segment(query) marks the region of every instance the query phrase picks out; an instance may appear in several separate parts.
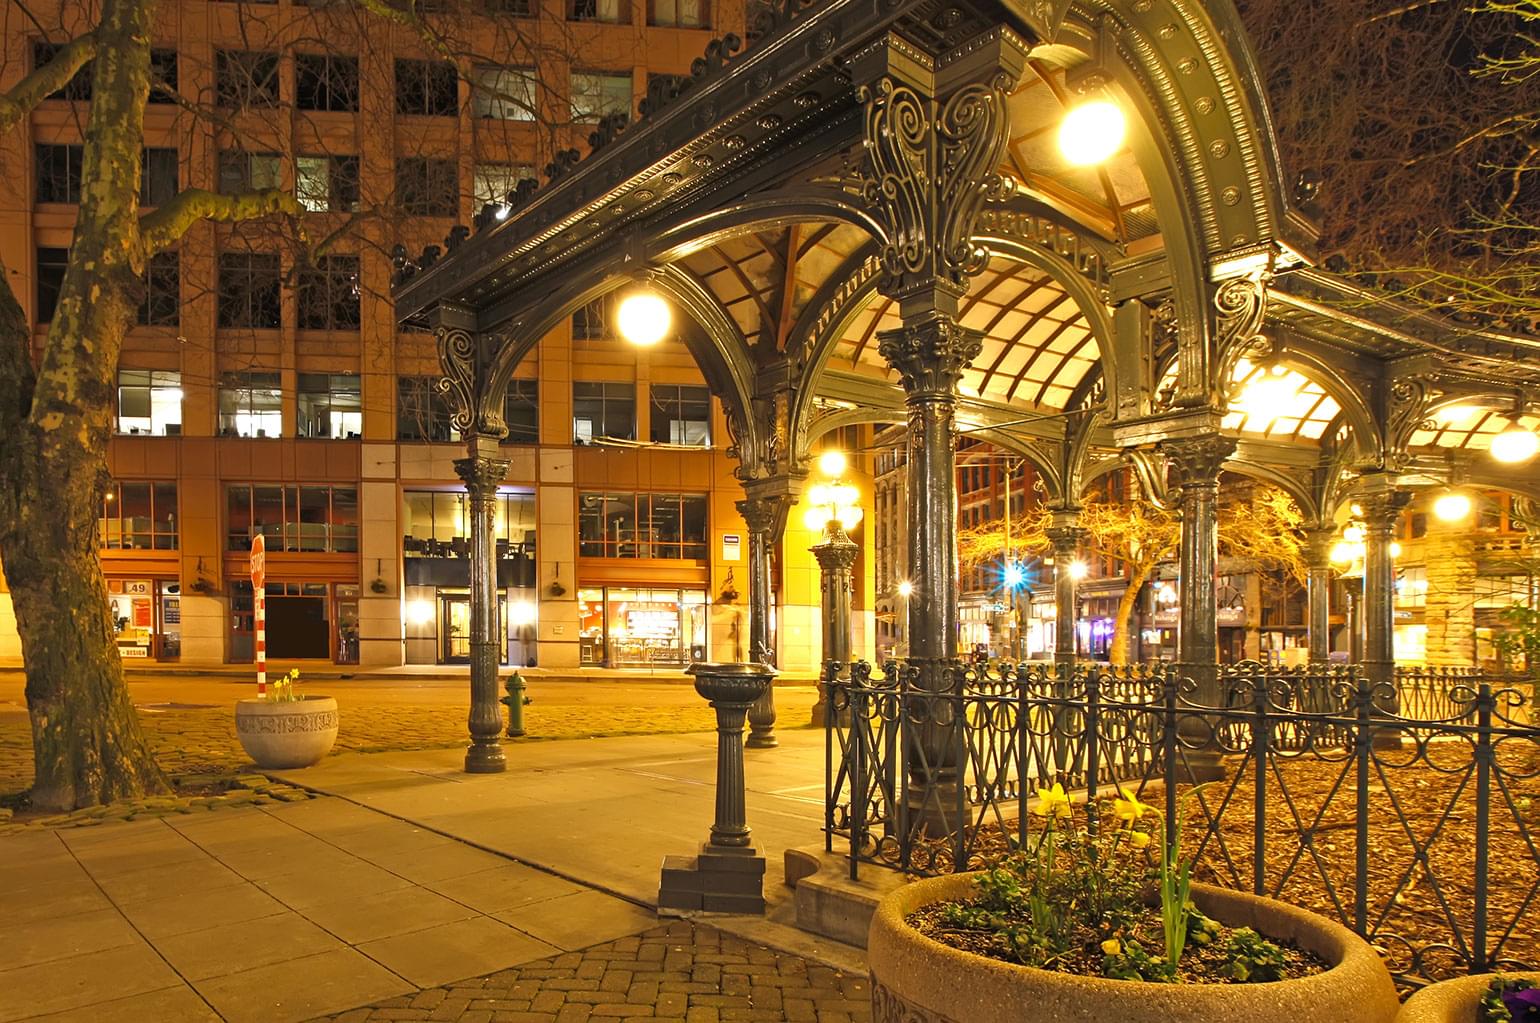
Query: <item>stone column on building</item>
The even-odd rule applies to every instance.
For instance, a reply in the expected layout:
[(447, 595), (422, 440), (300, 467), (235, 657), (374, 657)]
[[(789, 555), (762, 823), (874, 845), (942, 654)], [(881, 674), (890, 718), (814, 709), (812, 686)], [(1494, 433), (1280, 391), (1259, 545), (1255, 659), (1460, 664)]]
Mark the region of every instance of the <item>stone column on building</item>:
[[(1363, 642), (1362, 669), (1366, 677), (1378, 687), (1394, 681), (1394, 567), (1391, 549), (1395, 527), (1410, 497), (1408, 492), (1396, 489), (1393, 479), (1385, 472), (1362, 476), (1358, 502), (1363, 514), (1364, 541)], [(1380, 690), (1378, 701), (1383, 709), (1393, 710), (1387, 690)]]
[[(774, 547), (783, 533), (791, 501), (788, 494), (753, 495), (736, 503), (748, 529), (749, 663), (774, 666), (776, 658), (770, 618), (772, 602), (772, 560)], [(745, 743), (750, 748), (770, 748), (779, 745), (774, 730), (777, 717), (772, 684), (767, 684), (748, 712), (750, 734)]]
[(822, 626), (822, 662), (817, 702), (812, 711), (811, 722), (814, 726), (824, 726), (827, 721), (828, 688), (822, 680), (830, 663), (838, 664), (843, 674), (851, 659), (851, 612), (854, 581), (852, 571), (860, 549), (849, 537), (837, 521), (826, 527), (824, 540), (810, 548), (820, 567)]
[(1056, 613), (1054, 662), (1061, 677), (1072, 675), (1077, 656), (1078, 584), (1071, 567), (1076, 561), (1085, 530), (1078, 526), (1079, 508), (1059, 508), (1053, 510), (1051, 524), (1046, 533), (1052, 547), (1054, 562), (1054, 586)]
[(1328, 525), (1305, 530), (1306, 552), (1307, 644), (1309, 665), (1322, 665), (1330, 662), (1330, 598), (1332, 571), (1330, 554), (1335, 540), (1335, 530)]
[(1431, 666), (1476, 666), (1474, 590), (1477, 573), (1477, 562), (1470, 522), (1446, 523), (1431, 515), (1423, 542), (1425, 583), (1424, 614), (1426, 637), (1425, 659)]

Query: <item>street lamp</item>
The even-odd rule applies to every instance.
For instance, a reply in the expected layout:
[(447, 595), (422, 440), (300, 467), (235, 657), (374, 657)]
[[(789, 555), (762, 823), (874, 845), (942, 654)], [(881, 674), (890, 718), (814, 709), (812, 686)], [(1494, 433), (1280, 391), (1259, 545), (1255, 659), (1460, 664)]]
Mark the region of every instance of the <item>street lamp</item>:
[(1098, 164), (1109, 158), (1121, 148), (1126, 134), (1126, 116), (1117, 104), (1104, 98), (1080, 103), (1064, 116), (1058, 131), (1058, 145), (1067, 162), (1075, 166), (1088, 166)]
[(1436, 499), (1433, 505), (1433, 510), (1436, 517), (1442, 521), (1449, 522), (1456, 522), (1464, 520), (1470, 513), (1472, 508), (1472, 503), (1469, 497), (1462, 493), (1456, 491), (1447, 493)]
[(1493, 458), (1497, 461), (1510, 464), (1524, 462), (1534, 457), (1540, 450), (1540, 436), (1524, 428), (1516, 421), (1512, 421), (1508, 427), (1492, 439), (1489, 450)]
[[(820, 566), (822, 624), (822, 661), (825, 666), (837, 662), (842, 673), (851, 660), (851, 609), (853, 585), (852, 570), (860, 547), (850, 539), (847, 532), (861, 521), (863, 514), (858, 504), (859, 492), (841, 478), (848, 464), (844, 454), (829, 450), (818, 459), (818, 469), (826, 478), (808, 489), (804, 525), (820, 533), (822, 539), (810, 549)], [(820, 726), (826, 724), (828, 695), (826, 686), (820, 684), (818, 704), (814, 707), (812, 724)]]

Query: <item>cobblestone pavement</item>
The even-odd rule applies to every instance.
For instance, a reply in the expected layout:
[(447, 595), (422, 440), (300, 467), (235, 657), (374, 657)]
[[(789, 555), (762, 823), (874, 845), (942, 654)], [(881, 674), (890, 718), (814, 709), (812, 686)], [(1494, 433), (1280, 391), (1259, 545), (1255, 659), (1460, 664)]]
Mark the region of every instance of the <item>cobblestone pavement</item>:
[[(524, 709), (528, 739), (559, 739), (704, 731), (715, 727), (711, 711), (690, 685), (604, 681), (531, 682), (532, 704)], [(318, 680), (304, 688), (338, 697), (342, 725), (335, 752), (400, 751), (458, 746), (466, 742), (467, 683), (458, 681)], [(172, 775), (228, 775), (250, 767), (234, 733), (233, 701), (250, 693), (251, 685), (227, 679), (152, 678), (129, 680), (130, 691), (162, 766)], [(31, 741), (20, 672), (0, 673), (0, 796), (20, 792), (31, 784)], [(776, 696), (783, 727), (806, 725), (815, 696), (813, 687), (777, 687)]]
[(759, 947), (705, 925), (679, 921), (630, 937), (466, 981), (428, 989), (323, 1018), (338, 1023), (375, 1023), (379, 1021), (450, 1021), (454, 1023), (594, 1023), (638, 1019), (662, 1023), (726, 1023), (730, 1021), (785, 1021), (789, 1023), (867, 1023), (871, 1020), (869, 986), (865, 978), (854, 977), (798, 957)]

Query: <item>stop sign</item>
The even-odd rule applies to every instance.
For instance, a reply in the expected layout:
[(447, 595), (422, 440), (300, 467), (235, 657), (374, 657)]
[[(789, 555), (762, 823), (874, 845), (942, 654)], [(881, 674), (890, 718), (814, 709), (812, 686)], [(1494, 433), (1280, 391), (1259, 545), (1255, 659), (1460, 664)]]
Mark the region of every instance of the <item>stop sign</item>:
[(252, 540), (250, 556), (250, 574), (252, 586), (259, 589), (265, 587), (265, 542), (264, 535), (259, 533)]

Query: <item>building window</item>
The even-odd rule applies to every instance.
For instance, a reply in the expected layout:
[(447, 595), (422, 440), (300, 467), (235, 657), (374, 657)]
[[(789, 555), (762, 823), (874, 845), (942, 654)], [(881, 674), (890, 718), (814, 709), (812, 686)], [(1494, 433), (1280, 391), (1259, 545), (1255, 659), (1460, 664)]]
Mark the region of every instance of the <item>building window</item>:
[(148, 103), (161, 104), (176, 103), (179, 82), (177, 50), (172, 49), (151, 49), (151, 88), (148, 98)]
[(121, 434), (176, 435), (181, 433), (181, 413), (182, 393), (179, 371), (120, 369), (118, 375), (117, 432)]
[(451, 419), (454, 409), (448, 395), (439, 392), (435, 386), (436, 377), (398, 377), (397, 438), (401, 441), (445, 442), (458, 438), (458, 432), (453, 428)]
[(173, 550), (178, 549), (177, 503), (177, 485), (173, 482), (115, 482), (110, 484), (102, 500), (98, 541), (104, 549)]
[(148, 261), (144, 278), (145, 288), (144, 299), (137, 312), (137, 323), (146, 326), (177, 326), (179, 322), (180, 286), (179, 253), (173, 250), (156, 253)]
[(516, 444), (539, 444), (538, 411), (538, 381), (533, 379), (517, 379), (509, 382), (504, 403), (504, 416), (509, 432), (503, 443)]
[(268, 551), (322, 553), (356, 553), (358, 549), (358, 504), (357, 487), (253, 485), (237, 484), (227, 488), (227, 550), (247, 552), (253, 539), (260, 531)]
[[(404, 491), (403, 538), (403, 555), (408, 558), (465, 558), (469, 556), (469, 520), (467, 495), (457, 491), (410, 491)], [(498, 493), (494, 510), (494, 531), (495, 549), (499, 559), (522, 556), (532, 557), (536, 551), (535, 494), (527, 492)]]
[(601, 340), (610, 336), (608, 329), (609, 314), (614, 304), (608, 296), (585, 304), (572, 314), (572, 340)]
[(226, 328), (276, 329), (281, 326), (280, 263), (278, 254), (242, 252), (220, 253), (217, 304), (217, 325)]
[(635, 389), (632, 383), (596, 383), (576, 382), (574, 386), (573, 398), (575, 443), (586, 444), (600, 438), (635, 440)]
[(579, 499), (579, 554), (584, 557), (629, 558), (704, 559), (707, 555), (707, 496), (702, 494), (582, 493)]
[(251, 438), (278, 438), (282, 432), (282, 403), (279, 372), (226, 372), (221, 378), (218, 397), (219, 428), (221, 435)]
[[(70, 101), (90, 101), (92, 93), (92, 65), (88, 62), (76, 72), (65, 86), (51, 94), (46, 98)], [(52, 61), (63, 46), (43, 41), (36, 41), (33, 45), (33, 69), (42, 68)]]
[(480, 163), (475, 166), (472, 191), (473, 209), (479, 212), (486, 204), (499, 205), (504, 203), (508, 194), (515, 190), (519, 181), (536, 177), (533, 165), (524, 164), (495, 163)]
[(521, 18), (535, 17), (537, 12), (535, 0), (485, 0), (484, 7), (486, 13)]
[(395, 67), (396, 110), (400, 114), (434, 116), (454, 116), (458, 114), (458, 75), (454, 66), (446, 62), (403, 59), (396, 59)]
[(172, 200), (179, 190), (179, 175), (178, 152), (175, 148), (146, 147), (142, 152), (142, 175), (140, 201), (142, 206), (160, 206)]
[(219, 106), (228, 108), (277, 107), (280, 98), (279, 79), (279, 59), (276, 53), (221, 50), (216, 52), (216, 98)]
[(575, 21), (594, 21), (613, 24), (629, 21), (629, 11), (623, 0), (568, 0), (568, 19)]
[(332, 54), (296, 54), (294, 58), (295, 70), (295, 102), (298, 109), (321, 111), (357, 111), (359, 107), (359, 66), (357, 58)]
[(358, 158), (353, 156), (298, 156), (296, 160), (296, 195), (302, 208), (312, 212), (357, 212), (360, 203)]
[(396, 191), (398, 204), (403, 211), (412, 215), (448, 217), (458, 213), (458, 169), (456, 161), (413, 157), (401, 157), (396, 160)]
[(537, 108), (535, 92), (536, 75), (534, 69), (521, 67), (481, 66), (473, 69), (471, 74), (473, 113), (476, 117), (518, 121), (534, 121)]
[(280, 188), (282, 172), (281, 157), (276, 153), (233, 150), (221, 150), (218, 160), (219, 191), (226, 195), (237, 195), (245, 192)]
[(651, 417), (650, 430), (651, 440), (656, 443), (710, 447), (710, 390), (705, 386), (655, 385), (651, 386)]
[(68, 264), (68, 248), (39, 247), (36, 251), (36, 322), (47, 323), (51, 321), (57, 306)]
[(299, 272), (297, 285), (297, 326), (301, 329), (324, 330), (358, 330), (360, 322), (360, 300), (358, 282), (358, 257), (351, 255), (323, 255)]
[(297, 405), (297, 435), (304, 438), (356, 439), (362, 435), (361, 384), (359, 374), (302, 373), (298, 373)]
[(574, 72), (570, 76), (571, 100), (571, 119), (576, 122), (595, 121), (612, 114), (631, 115), (632, 79), (631, 74), (603, 72)]
[(78, 203), (80, 195), (83, 147), (79, 145), (37, 144), (35, 148), (36, 203)]
[(706, 0), (651, 0), (650, 9), (650, 24), (657, 26), (666, 26), (688, 28), (709, 28), (709, 20)]

